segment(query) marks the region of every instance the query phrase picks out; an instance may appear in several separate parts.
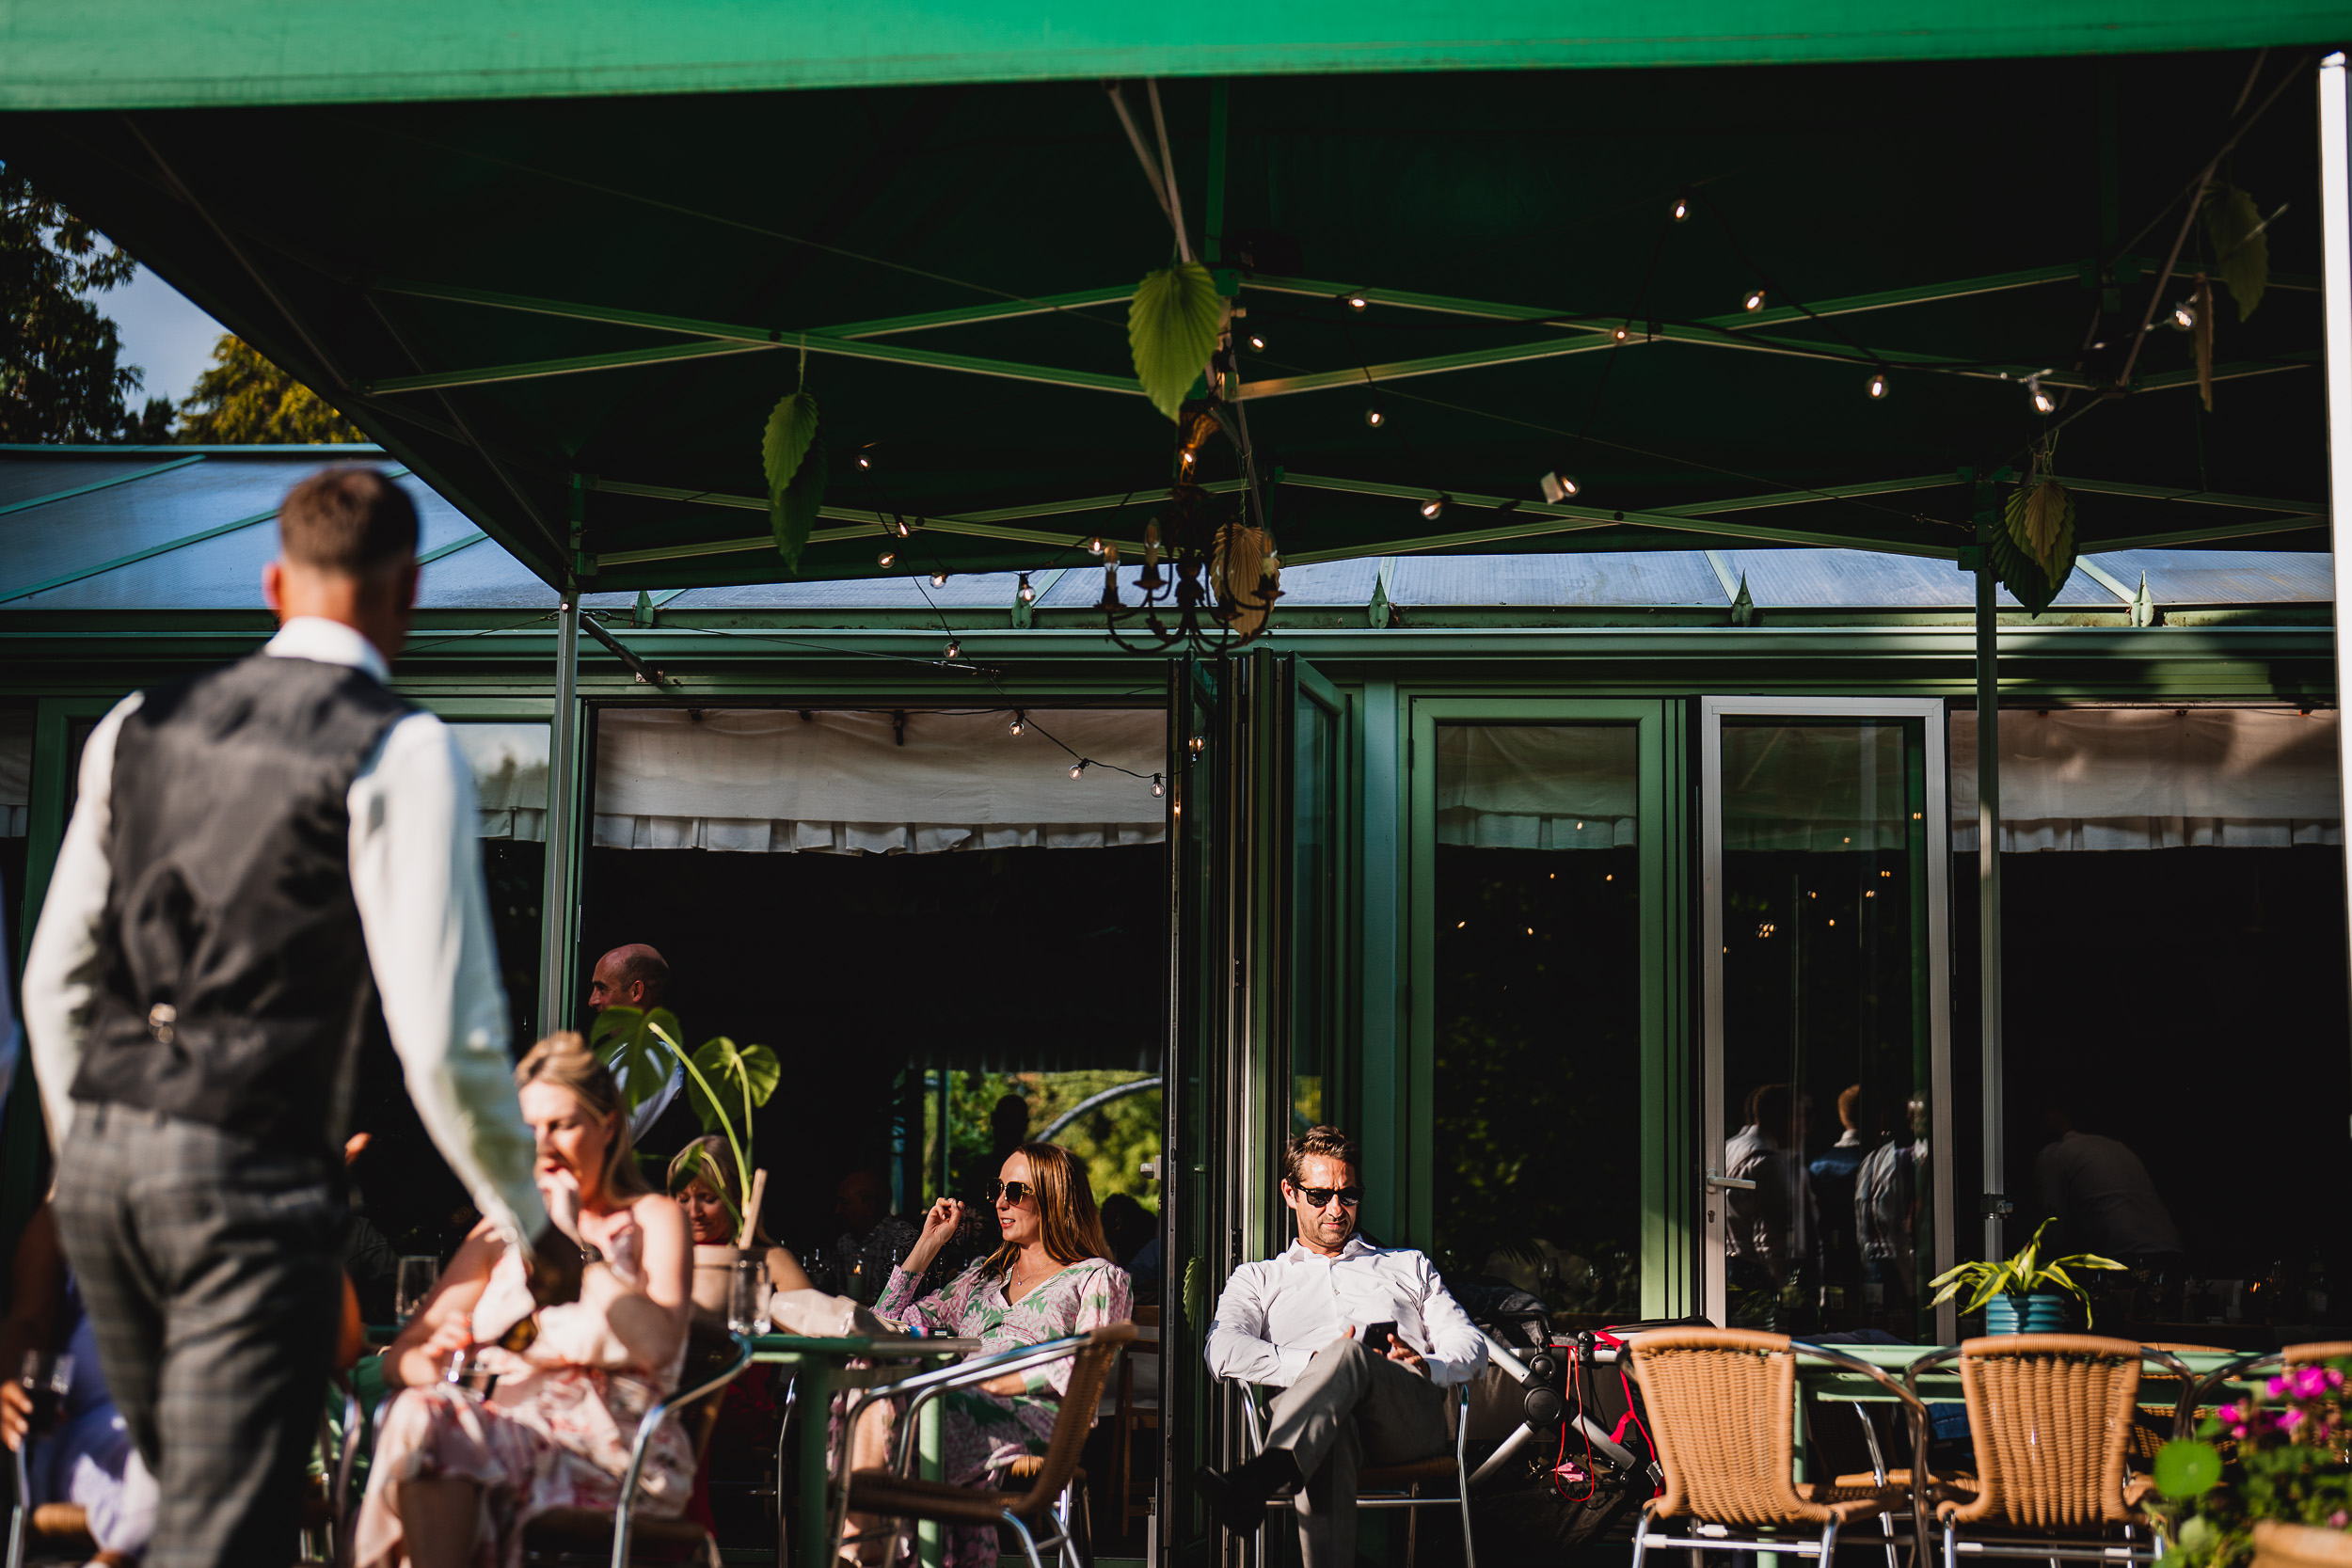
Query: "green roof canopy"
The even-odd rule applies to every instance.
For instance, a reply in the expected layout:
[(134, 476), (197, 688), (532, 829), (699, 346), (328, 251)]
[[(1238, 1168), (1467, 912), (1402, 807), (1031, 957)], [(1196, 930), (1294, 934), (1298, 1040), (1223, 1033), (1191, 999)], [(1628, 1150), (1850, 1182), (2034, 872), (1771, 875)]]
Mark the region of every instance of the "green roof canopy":
[[(1419, 11), (1234, 15), (1215, 50), (1156, 36), (1143, 15), (1044, 21), (1034, 14), (834, 17), (778, 45), (765, 8), (670, 8), (645, 35), (588, 6), (564, 32), (485, 32), (509, 8), (418, 7), (329, 38), (304, 5), (227, 8), (225, 20), (125, 4), (64, 18), (16, 7), (6, 102), (85, 106), (0, 113), (0, 149), (224, 322), (310, 381), (537, 572), (603, 590), (777, 579), (758, 452), (767, 409), (805, 377), (821, 404), (834, 478), (805, 577), (1066, 565), (1089, 533), (1133, 544), (1172, 477), (1173, 430), (1134, 385), (1124, 302), (1173, 241), (1137, 153), (1156, 143), (1143, 84), (1126, 84), (1133, 140), (1100, 81), (973, 80), (1127, 69), (1237, 74), (1158, 84), (1187, 235), (1248, 311), (1238, 388), (1286, 562), (1422, 549), (1599, 549), (1834, 543), (1951, 558), (1976, 538), (1962, 467), (2020, 466), (2036, 434), (2065, 420), (2056, 467), (2077, 489), (2083, 548), (2213, 541), (2307, 548), (2325, 517), (2314, 107), (2308, 52), (1746, 68), (1561, 71), (1563, 63), (1909, 55), (2296, 40), (2321, 19), (2251, 21), (2166, 7), (2095, 28), (2068, 8), (1643, 11), (1656, 37), (1584, 36), (1598, 17), (1446, 12), (1448, 37), (1510, 39), (1512, 71), (1396, 69), (1498, 63), (1497, 44), (1428, 45)], [(2109, 395), (2152, 302), (2161, 322), (2207, 243), (2194, 230), (2160, 299), (2153, 289), (2196, 174), (2235, 135), (2220, 171), (2269, 216), (2270, 289), (2247, 321), (2218, 290), (2215, 413), (2201, 412), (2188, 337), (2157, 328), (2138, 352), (2126, 394)], [(520, 95), (908, 80), (930, 85), (523, 101)], [(1581, 483), (1574, 500), (1544, 505), (1537, 476), (1559, 468)], [(2063, 402), (2057, 420), (2034, 413), (2026, 376)], [(1233, 485), (1231, 449), (1216, 445), (1204, 478)], [(935, 55), (874, 55), (885, 38)], [(186, 75), (132, 82), (161, 60)]]

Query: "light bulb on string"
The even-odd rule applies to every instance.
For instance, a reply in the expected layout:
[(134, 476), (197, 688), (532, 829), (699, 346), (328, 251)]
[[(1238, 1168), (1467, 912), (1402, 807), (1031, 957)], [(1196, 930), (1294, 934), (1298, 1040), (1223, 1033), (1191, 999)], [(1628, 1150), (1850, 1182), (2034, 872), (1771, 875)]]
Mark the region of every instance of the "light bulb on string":
[(2057, 406), (2056, 400), (2041, 386), (2038, 375), (2027, 377), (2026, 384), (2033, 405), (2037, 413), (2046, 416), (2055, 412)]
[(935, 589), (945, 589), (949, 579), (949, 574), (944, 569), (934, 571), (930, 578), (931, 586)]
[(1346, 296), (1345, 303), (1351, 310), (1360, 312), (1366, 309), (1369, 302), (1366, 296), (1360, 293), (1352, 293)]
[(1434, 520), (1440, 515), (1449, 498), (1441, 494), (1427, 499), (1421, 504), (1420, 511), (1424, 519)]
[(1366, 410), (1363, 419), (1369, 427), (1376, 429), (1382, 427), (1385, 422), (1385, 414), (1377, 404)]
[(1875, 370), (1866, 381), (1866, 394), (1874, 401), (1885, 399), (1891, 390), (1888, 375), (1883, 370)]
[(1152, 794), (1154, 798), (1164, 798), (1166, 794), (1166, 785), (1163, 776), (1155, 773), (1152, 777)]
[(1671, 215), (1673, 221), (1678, 223), (1687, 221), (1690, 212), (1690, 203), (1687, 196), (1678, 196), (1674, 202)]
[(1252, 332), (1247, 339), (1248, 343), (1251, 350), (1258, 352), (1263, 352), (1265, 348), (1265, 341), (1262, 335)]
[(913, 531), (912, 526), (900, 515), (894, 515), (889, 525), (889, 531), (897, 537), (902, 539), (910, 537)]
[(1036, 598), (1036, 591), (1030, 581), (1029, 574), (1022, 573), (1019, 577), (1019, 583), (1017, 591), (1017, 597), (1020, 603), (1025, 606), (1033, 604)]
[(2188, 332), (2195, 329), (2197, 323), (2195, 310), (2191, 303), (2185, 299), (2174, 305), (2169, 319), (2169, 324), (2176, 331)]
[(887, 568), (893, 565), (898, 558), (895, 549), (886, 548), (878, 555), (877, 561), (880, 567)]
[(1617, 343), (1627, 342), (1630, 337), (1629, 326), (1622, 324), (1613, 329), (1611, 336), (1613, 341)]
[(1086, 768), (1089, 765), (1089, 759), (1082, 758), (1073, 764), (1069, 769), (1069, 777), (1074, 781), (1081, 779)]
[(959, 658), (961, 651), (959, 640), (951, 638), (946, 643), (944, 653), (945, 659), (952, 660)]
[(1750, 313), (1762, 310), (1765, 301), (1765, 290), (1759, 286), (1751, 289), (1743, 298), (1743, 309)]
[(1017, 736), (1024, 734), (1025, 725), (1025, 715), (1017, 709), (1009, 723), (1009, 727), (1010, 734)]
[(1573, 475), (1557, 470), (1544, 474), (1539, 482), (1542, 494), (1548, 503), (1556, 504), (1575, 497), (1581, 492), (1581, 484)]

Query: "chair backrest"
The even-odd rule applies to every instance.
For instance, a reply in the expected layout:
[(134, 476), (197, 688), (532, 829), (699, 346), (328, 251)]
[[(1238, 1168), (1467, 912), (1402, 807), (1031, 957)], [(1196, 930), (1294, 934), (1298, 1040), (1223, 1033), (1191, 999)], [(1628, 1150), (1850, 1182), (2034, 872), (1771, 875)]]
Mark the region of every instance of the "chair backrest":
[(2132, 1520), (2123, 1499), (2125, 1471), (2141, 1375), (2141, 1347), (2130, 1341), (2076, 1335), (2023, 1335), (1973, 1338), (1960, 1346), (1959, 1367), (1979, 1477), (1979, 1492), (1973, 1502), (1945, 1510), (1962, 1523), (1994, 1519), (2034, 1529), (2086, 1529)]
[(2284, 1365), (2295, 1366), (2352, 1356), (2352, 1341), (2322, 1341), (2286, 1346), (2280, 1354)]
[[(690, 1322), (688, 1348), (678, 1378), (678, 1387), (691, 1388), (723, 1372), (738, 1355), (736, 1340), (723, 1324)], [(723, 1385), (673, 1414), (690, 1439), (698, 1470), (703, 1463), (715, 1428), (717, 1417), (732, 1383)]]
[(1801, 1497), (1794, 1486), (1795, 1355), (1786, 1336), (1745, 1330), (1685, 1327), (1647, 1331), (1632, 1338), (1630, 1353), (1663, 1474), (1664, 1493), (1651, 1507), (1658, 1516), (1690, 1514), (1711, 1523), (1746, 1526), (1825, 1522), (1832, 1512)]
[(1075, 1474), (1104, 1386), (1119, 1356), (1136, 1338), (1136, 1325), (1131, 1322), (1110, 1324), (1091, 1331), (1073, 1355), (1072, 1370), (1045, 1455), (1025, 1497), (1011, 1506), (1011, 1512), (1028, 1519), (1050, 1506)]

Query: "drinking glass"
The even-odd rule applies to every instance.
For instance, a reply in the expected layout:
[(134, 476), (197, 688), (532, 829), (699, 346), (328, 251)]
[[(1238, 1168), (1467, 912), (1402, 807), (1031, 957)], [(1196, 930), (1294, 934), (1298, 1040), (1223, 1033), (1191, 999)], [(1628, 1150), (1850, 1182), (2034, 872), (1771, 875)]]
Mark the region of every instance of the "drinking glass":
[(395, 1298), (395, 1316), (400, 1325), (405, 1327), (413, 1318), (437, 1283), (439, 1267), (438, 1258), (430, 1255), (400, 1257), (397, 1265)]
[(23, 1356), (19, 1381), (29, 1396), (32, 1406), (28, 1426), (30, 1436), (44, 1436), (54, 1429), (72, 1384), (74, 1359), (70, 1354), (46, 1354), (37, 1350), (27, 1350)]
[(731, 1333), (747, 1337), (762, 1334), (767, 1331), (766, 1313), (768, 1289), (763, 1258), (754, 1255), (738, 1259), (730, 1282), (728, 1314), (728, 1325)]

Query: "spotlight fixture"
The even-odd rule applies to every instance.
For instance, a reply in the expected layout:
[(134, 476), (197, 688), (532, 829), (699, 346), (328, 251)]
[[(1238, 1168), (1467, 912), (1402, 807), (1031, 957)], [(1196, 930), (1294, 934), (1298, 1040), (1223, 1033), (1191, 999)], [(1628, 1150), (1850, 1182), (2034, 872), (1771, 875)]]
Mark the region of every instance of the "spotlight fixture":
[(1036, 591), (1030, 581), (1029, 574), (1022, 573), (1019, 577), (1017, 597), (1020, 603), (1025, 606), (1033, 604), (1036, 598)]
[(1434, 520), (1441, 515), (1449, 498), (1441, 494), (1424, 500), (1421, 505), (1420, 511), (1424, 519)]
[(1368, 299), (1360, 293), (1350, 293), (1346, 298), (1346, 304), (1350, 309), (1359, 312), (1364, 311), (1368, 306)]
[(1551, 471), (1542, 476), (1539, 483), (1544, 499), (1548, 503), (1556, 504), (1574, 498), (1580, 493), (1581, 485), (1576, 477), (1561, 471)]
[(1376, 429), (1382, 427), (1385, 422), (1385, 416), (1383, 411), (1376, 405), (1366, 410), (1364, 420), (1368, 426)]
[(1017, 709), (1009, 725), (1009, 733), (1017, 736), (1025, 733), (1025, 715)]
[(897, 552), (893, 549), (886, 548), (878, 554), (877, 562), (879, 567), (887, 568), (895, 564), (897, 558)]
[(1262, 335), (1253, 332), (1248, 335), (1247, 341), (1251, 350), (1258, 352), (1263, 352), (1265, 348), (1265, 341)]
[(2034, 408), (2038, 414), (2046, 416), (2055, 412), (2057, 405), (2056, 401), (2040, 384), (2038, 375), (2027, 377), (2026, 384)]
[(2169, 324), (2176, 331), (2188, 332), (2195, 329), (2197, 323), (2196, 312), (2191, 303), (2185, 299), (2174, 305), (2169, 319)]
[(959, 640), (951, 638), (947, 642), (945, 649), (944, 656), (947, 660), (953, 660), (961, 657), (961, 645)]
[(1751, 289), (1743, 298), (1743, 309), (1749, 312), (1755, 312), (1763, 309), (1765, 301), (1765, 291), (1760, 286)]
[(1678, 196), (1674, 202), (1671, 214), (1673, 221), (1678, 223), (1687, 221), (1690, 212), (1690, 205), (1687, 196)]
[(949, 579), (949, 574), (944, 569), (934, 571), (930, 578), (931, 585), (934, 589), (945, 589)]
[(1866, 391), (1867, 396), (1873, 400), (1883, 400), (1888, 395), (1890, 388), (1889, 379), (1884, 370), (1875, 370), (1866, 381)]

